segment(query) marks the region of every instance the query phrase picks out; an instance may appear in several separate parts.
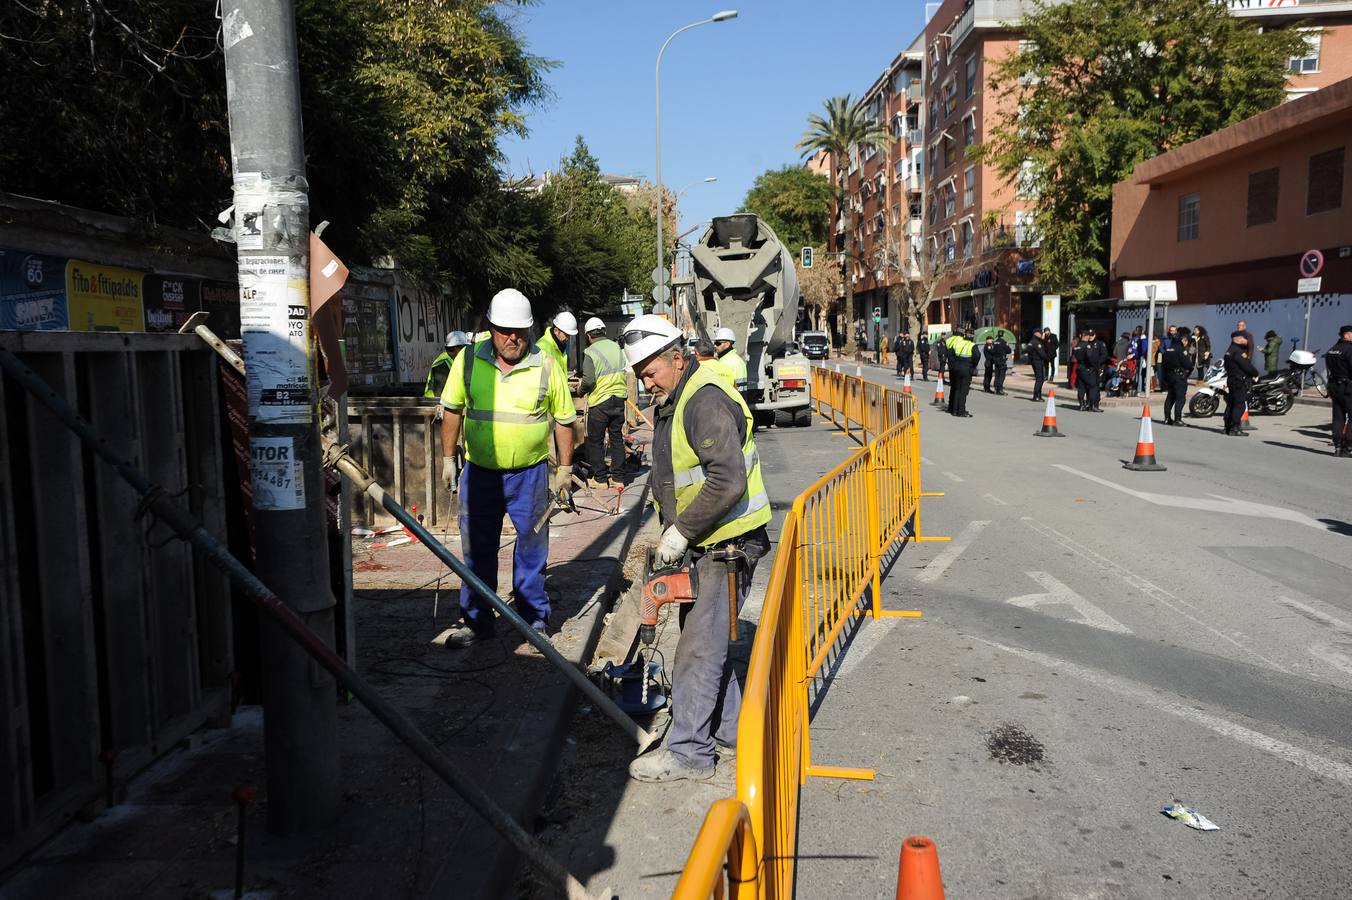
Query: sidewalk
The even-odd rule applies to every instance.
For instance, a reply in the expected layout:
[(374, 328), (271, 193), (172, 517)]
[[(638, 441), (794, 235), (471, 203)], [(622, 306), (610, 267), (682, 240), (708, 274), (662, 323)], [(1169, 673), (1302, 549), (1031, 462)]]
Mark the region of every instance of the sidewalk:
[[(328, 830), (284, 838), (267, 834), (262, 708), (242, 706), (227, 729), (199, 732), (132, 782), (122, 802), (71, 826), (38, 850), (0, 888), (5, 900), (126, 897), (157, 898), (232, 896), (237, 815), (231, 792), (239, 785), (252, 785), (259, 797), (247, 816), (245, 884), (248, 896), (300, 898), (422, 896), (469, 898), (504, 895), (519, 857), (360, 705), (340, 702), (338, 718), (342, 778), (339, 816)], [(410, 715), (422, 731), (519, 821), (532, 822), (554, 772), (577, 695), (565, 679), (509, 628), (498, 627), (499, 639), (456, 653), (435, 642), (458, 616), (458, 580), (418, 543), (373, 551), (368, 540), (354, 540), (354, 607), (357, 618), (357, 667), (385, 697)], [(591, 653), (643, 512), (647, 488), (641, 481), (625, 491), (614, 515), (615, 493), (577, 493), (578, 514), (554, 517), (546, 584), (554, 606), (553, 640), (564, 657), (582, 663)], [(510, 591), (511, 533), (504, 534), (502, 592)], [(445, 542), (459, 556), (458, 535)]]

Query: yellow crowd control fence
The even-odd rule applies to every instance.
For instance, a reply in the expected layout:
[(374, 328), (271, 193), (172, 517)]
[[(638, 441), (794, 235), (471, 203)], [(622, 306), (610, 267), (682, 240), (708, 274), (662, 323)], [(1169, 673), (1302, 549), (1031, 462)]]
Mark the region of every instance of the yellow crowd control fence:
[(809, 776), (873, 779), (873, 770), (818, 764), (813, 761), (810, 730), (810, 705), (814, 686), (843, 630), (856, 614), (866, 611), (874, 617), (919, 616), (920, 612), (883, 610), (880, 585), (886, 555), (898, 540), (949, 540), (920, 534), (920, 498), (939, 495), (920, 491), (920, 425), (914, 396), (820, 367), (813, 370), (813, 393), (817, 411), (863, 443), (861, 448), (798, 496), (784, 520), (750, 657), (738, 727), (736, 795), (712, 804), (673, 895), (681, 900), (712, 897), (785, 898), (793, 895), (800, 785)]

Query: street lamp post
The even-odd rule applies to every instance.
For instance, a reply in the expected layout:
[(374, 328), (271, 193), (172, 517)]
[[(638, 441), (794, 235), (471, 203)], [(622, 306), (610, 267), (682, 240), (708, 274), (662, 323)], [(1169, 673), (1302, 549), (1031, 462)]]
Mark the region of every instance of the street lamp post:
[(657, 244), (656, 286), (660, 291), (667, 284), (664, 264), (663, 231), (663, 212), (662, 208), (663, 196), (661, 172), (660, 92), (660, 68), (663, 55), (667, 47), (676, 36), (683, 32), (701, 25), (726, 21), (736, 18), (738, 14), (736, 10), (725, 10), (716, 13), (710, 18), (689, 24), (678, 29), (668, 36), (658, 53), (655, 68), (655, 125), (656, 150), (655, 171), (656, 193)]

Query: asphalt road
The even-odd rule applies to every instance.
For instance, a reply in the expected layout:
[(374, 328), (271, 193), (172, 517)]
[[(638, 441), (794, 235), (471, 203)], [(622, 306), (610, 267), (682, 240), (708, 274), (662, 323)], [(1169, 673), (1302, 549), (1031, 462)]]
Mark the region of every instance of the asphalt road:
[[(1329, 456), (1326, 408), (1300, 406), (1284, 417), (1255, 419), (1258, 431), (1242, 440), (1221, 436), (1219, 417), (1186, 429), (1154, 424), (1161, 473), (1124, 471), (1139, 436), (1139, 409), (1091, 414), (1060, 408), (1061, 439), (1034, 438), (1044, 407), (1023, 397), (970, 394), (971, 419), (954, 419), (928, 406), (931, 387), (920, 383), (924, 487), (947, 495), (923, 501), (926, 531), (953, 536), (953, 542), (906, 545), (883, 585), (887, 607), (923, 609), (924, 618), (864, 622), (840, 657), (812, 726), (815, 762), (878, 769), (872, 783), (811, 778), (803, 790), (798, 896), (893, 897), (898, 847), (904, 834), (926, 834), (937, 841), (949, 896), (967, 898), (1352, 897), (1352, 461)], [(846, 441), (819, 427), (800, 433), (771, 431), (761, 443), (769, 482), (810, 481), (803, 469)], [(1219, 824), (1220, 831), (1198, 832), (1160, 813), (1177, 799)], [(865, 368), (866, 375), (896, 385), (885, 371)]]

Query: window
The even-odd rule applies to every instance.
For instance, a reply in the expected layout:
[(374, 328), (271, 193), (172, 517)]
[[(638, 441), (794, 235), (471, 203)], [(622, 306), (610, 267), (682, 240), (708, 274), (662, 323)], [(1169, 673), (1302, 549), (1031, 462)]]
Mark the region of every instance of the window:
[(849, 149), (849, 164), (848, 171), (852, 174), (859, 168), (859, 159), (858, 146), (852, 144)]
[(934, 225), (937, 221), (938, 201), (938, 196), (933, 196), (928, 207), (928, 217), (930, 225)]
[(1345, 157), (1345, 148), (1341, 147), (1310, 156), (1307, 183), (1307, 216), (1341, 208), (1344, 179)]
[(927, 101), (926, 108), (928, 112), (927, 118), (928, 130), (931, 134), (937, 126), (939, 117), (937, 104), (934, 98), (930, 97)]
[(970, 208), (974, 205), (975, 199), (975, 167), (970, 167), (965, 170), (964, 177), (964, 209)]
[(943, 258), (945, 263), (951, 263), (955, 260), (956, 248), (956, 244), (955, 235), (953, 229), (949, 227), (944, 234), (944, 251)]
[(900, 204), (894, 204), (892, 208), (892, 225), (895, 226), (900, 224)]
[(1247, 223), (1248, 227), (1274, 222), (1277, 217), (1277, 209), (1279, 186), (1279, 168), (1272, 168), (1248, 174)]
[(951, 182), (943, 192), (944, 196), (944, 215), (946, 218), (954, 215), (956, 204), (956, 191)]
[(964, 145), (969, 146), (975, 143), (975, 115), (970, 115), (965, 118), (963, 123)]
[(924, 170), (924, 152), (923, 148), (915, 148), (912, 153), (912, 162), (910, 172), (918, 181), (921, 174)]
[(934, 82), (937, 78), (940, 60), (939, 45), (937, 41), (931, 45), (929, 59), (929, 69), (930, 81)]
[(1199, 236), (1200, 228), (1200, 195), (1195, 193), (1181, 196), (1179, 200), (1178, 213), (1178, 241), (1196, 240)]
[(1288, 58), (1288, 68), (1291, 72), (1303, 74), (1318, 72), (1319, 66), (1321, 35), (1321, 28), (1303, 28), (1299, 30), (1306, 41), (1306, 50), (1304, 55)]
[(962, 252), (964, 258), (970, 258), (973, 254), (973, 228), (970, 221), (965, 221), (962, 225)]
[(932, 180), (937, 175), (937, 163), (938, 155), (936, 148), (932, 147), (930, 154), (929, 175)]
[(894, 180), (901, 181), (907, 178), (909, 174), (910, 161), (909, 157), (902, 157), (894, 163)]
[(1021, 247), (1035, 247), (1039, 245), (1039, 241), (1034, 222), (1034, 213), (1030, 211), (1015, 211), (1015, 240), (1017, 245)]
[(956, 73), (947, 78), (943, 88), (943, 107), (945, 116), (951, 116), (957, 107), (957, 78)]
[(1036, 199), (1038, 195), (1032, 160), (1022, 160), (1015, 183), (1016, 191), (1016, 198), (1024, 200)]
[(876, 148), (871, 142), (865, 146), (864, 155), (864, 160), (868, 161), (872, 159), (876, 153)]
[(946, 169), (952, 166), (956, 160), (956, 153), (955, 142), (950, 136), (943, 141), (944, 153), (944, 168)]
[(965, 75), (965, 98), (971, 98), (975, 92), (977, 72), (977, 60), (975, 54), (966, 58)]

